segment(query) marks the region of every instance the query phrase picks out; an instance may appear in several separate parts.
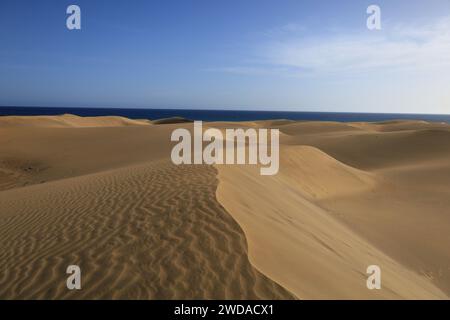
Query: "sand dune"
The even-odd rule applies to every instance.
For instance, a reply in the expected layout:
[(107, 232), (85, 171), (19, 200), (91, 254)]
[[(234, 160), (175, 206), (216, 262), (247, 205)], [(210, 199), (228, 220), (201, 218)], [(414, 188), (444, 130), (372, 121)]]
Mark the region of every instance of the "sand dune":
[[(19, 128), (2, 128), (1, 167), (8, 177), (1, 180), (4, 191), (0, 192), (0, 298), (37, 299), (57, 299), (61, 298), (88, 299), (132, 298), (137, 299), (191, 299), (195, 298), (238, 299), (293, 299), (290, 293), (254, 269), (248, 261), (246, 240), (242, 231), (216, 200), (215, 191), (218, 183), (215, 168), (208, 166), (175, 166), (170, 163), (170, 133), (174, 128), (168, 125), (153, 127), (116, 127), (104, 128), (100, 125), (93, 128), (73, 127), (60, 128), (39, 126), (24, 127), (20, 121)], [(80, 265), (83, 273), (83, 291), (68, 291), (65, 286), (65, 269), (70, 264)]]
[[(218, 166), (220, 183), (217, 194), (219, 200), (242, 227), (248, 239), (250, 260), (259, 270), (295, 294), (298, 298), (315, 299), (356, 299), (404, 298), (409, 299), (446, 298), (445, 293), (440, 290), (425, 277), (406, 268), (340, 222), (337, 213), (325, 209), (309, 199), (336, 196), (343, 193), (354, 195), (359, 184), (362, 190), (370, 189), (373, 182), (363, 174), (341, 185), (340, 179), (348, 175), (345, 165), (336, 165), (323, 175), (310, 176), (303, 166), (298, 166), (296, 171), (293, 163), (286, 166), (281, 163), (281, 173), (273, 177), (263, 177), (249, 167)], [(368, 291), (365, 282), (367, 265), (377, 264), (383, 269), (383, 291)], [(313, 164), (322, 164), (328, 160), (321, 152), (312, 152), (306, 148), (284, 151), (298, 155), (305, 151), (308, 157), (313, 156), (317, 158)], [(306, 181), (310, 180), (315, 182), (305, 188)], [(334, 190), (327, 190), (327, 185), (334, 185)], [(238, 191), (234, 186), (239, 183), (241, 187)], [(282, 154), (281, 159), (290, 157)]]
[[(204, 125), (222, 129), (232, 127), (278, 127), (281, 132), (280, 173), (274, 176), (261, 176), (256, 166), (173, 165), (170, 160), (170, 134), (175, 128), (184, 127), (192, 130), (192, 124), (178, 121), (156, 125), (152, 122), (114, 117), (87, 118), (65, 115), (53, 117), (0, 117), (0, 298), (7, 299), (190, 299), (194, 298), (237, 299), (356, 299), (448, 299), (450, 294), (450, 252), (446, 247), (450, 240), (450, 185), (450, 127), (444, 124), (412, 121), (393, 121), (381, 123), (297, 122), (286, 120), (276, 120), (238, 123), (216, 122)], [(82, 291), (66, 290), (66, 266), (77, 263), (82, 269)], [(366, 266), (377, 263), (382, 269), (382, 290), (367, 290), (366, 285)]]
[(432, 122), (417, 120), (392, 120), (390, 121), (374, 122), (370, 123), (366, 122), (358, 123), (351, 123), (352, 126), (361, 128), (365, 130), (377, 131), (382, 132), (402, 131), (409, 130), (413, 130), (434, 129), (441, 128), (445, 129), (449, 127), (448, 123), (442, 122), (443, 123)]
[(165, 118), (152, 121), (153, 124), (168, 124), (185, 123), (189, 123), (194, 121), (187, 119), (186, 119), (182, 117), (172, 117), (170, 118)]
[(283, 171), (288, 173), (284, 178), (287, 185), (293, 188), (309, 198), (317, 199), (321, 199), (352, 194), (365, 190), (371, 190), (376, 184), (376, 178), (373, 174), (353, 168), (338, 161), (316, 148), (308, 146), (286, 146), (280, 156), (282, 160)]
[[(290, 298), (289, 293), (256, 271), (250, 264), (247, 257), (245, 237), (237, 225), (214, 198), (216, 185), (215, 170), (209, 167), (174, 166), (163, 161), (38, 185), (6, 191), (0, 193), (2, 208), (0, 268), (7, 272), (1, 276), (0, 298), (29, 298), (33, 299), (74, 298), (105, 299), (116, 298), (150, 299), (231, 298)], [(66, 290), (64, 269), (70, 264), (78, 264), (84, 272), (83, 290), (76, 292)]]
[(0, 126), (4, 127), (7, 126), (15, 127), (20, 126), (31, 127), (29, 126), (38, 127), (54, 127), (52, 128), (61, 127), (109, 127), (126, 126), (147, 125), (151, 123), (149, 120), (134, 120), (122, 117), (116, 116), (90, 117), (81, 117), (69, 114), (65, 114), (60, 116), (6, 116), (0, 117)]
[(370, 131), (346, 132), (342, 133), (340, 130), (335, 133), (321, 134), (320, 128), (315, 134), (304, 135), (300, 134), (286, 136), (285, 143), (295, 145), (309, 145), (314, 146), (340, 161), (353, 167), (365, 170), (381, 169), (394, 166), (402, 166), (408, 163), (413, 164), (422, 161), (426, 161), (430, 159), (440, 159), (448, 155), (450, 150), (450, 146), (448, 142), (450, 138), (450, 126), (441, 127), (438, 123), (437, 128), (430, 125), (429, 129), (407, 130), (376, 132)]
[[(249, 166), (218, 166), (220, 183), (217, 193), (218, 199), (242, 227), (249, 242), (249, 255), (252, 263), (261, 271), (301, 298), (376, 298), (404, 298), (408, 299), (449, 298), (450, 254), (448, 250), (450, 223), (448, 212), (450, 207), (448, 182), (450, 162), (449, 126), (426, 124), (432, 129), (403, 130), (412, 123), (408, 122), (397, 132), (391, 128), (359, 131), (347, 130), (354, 124), (332, 124), (335, 134), (326, 123), (324, 134), (319, 123), (294, 123), (280, 128), (284, 133), (279, 174), (273, 177), (261, 177), (256, 169)], [(371, 264), (379, 265), (383, 271), (384, 291), (370, 291), (365, 288), (365, 268)], [(381, 135), (377, 131), (387, 132)]]

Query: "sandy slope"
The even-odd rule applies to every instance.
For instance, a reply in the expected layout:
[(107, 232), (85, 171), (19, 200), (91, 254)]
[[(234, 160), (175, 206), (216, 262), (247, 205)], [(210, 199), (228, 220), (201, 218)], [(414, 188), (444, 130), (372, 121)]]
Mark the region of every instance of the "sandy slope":
[[(131, 127), (127, 126), (83, 128), (43, 126), (24, 127), (1, 128), (0, 157), (1, 161), (3, 189), (0, 194), (0, 299), (105, 298), (166, 299), (174, 298), (263, 299), (294, 298), (291, 294), (253, 268), (248, 260), (246, 239), (241, 229), (214, 197), (217, 186), (216, 171), (212, 166), (175, 166), (169, 161), (171, 125)], [(66, 289), (66, 269), (69, 264), (77, 264), (83, 269), (82, 290), (74, 292)]]
[[(210, 123), (214, 127), (273, 127), (281, 130), (280, 174), (273, 176), (260, 176), (258, 167), (242, 166), (174, 166), (170, 161), (170, 133), (177, 127), (192, 128), (192, 124), (181, 121), (166, 121), (162, 124), (116, 117), (84, 118), (66, 115), (55, 117), (0, 117), (0, 298), (137, 298), (141, 299), (190, 298), (398, 298), (448, 298), (450, 294), (450, 251), (446, 247), (450, 240), (450, 131), (448, 125), (411, 121), (393, 121), (382, 123), (300, 122), (281, 120), (235, 123)], [(83, 291), (71, 292), (65, 288), (65, 270), (68, 264), (80, 264), (83, 274)], [(366, 287), (366, 266), (377, 263), (382, 269), (382, 291), (369, 291)]]
[[(163, 161), (47, 183), (0, 193), (2, 212), (0, 239), (1, 247), (1, 269), (5, 272), (0, 279), (0, 298), (88, 298), (92, 299), (105, 298), (161, 299), (182, 298), (290, 298), (289, 294), (255, 270), (249, 263), (246, 252), (246, 240), (238, 226), (215, 199), (214, 194), (216, 187), (215, 170), (210, 167), (174, 166)], [(83, 290), (78, 292), (68, 291), (65, 287), (65, 268), (70, 264), (78, 264), (83, 270)]]
[[(280, 174), (270, 177), (260, 176), (258, 170), (249, 166), (218, 166), (220, 183), (217, 192), (218, 199), (242, 227), (248, 239), (250, 260), (261, 271), (301, 298), (408, 298), (448, 298), (450, 293), (450, 252), (447, 247), (450, 242), (450, 188), (448, 182), (450, 171), (450, 133), (449, 126), (418, 123), (418, 130), (414, 130), (415, 121), (381, 124), (348, 124), (307, 122), (303, 123), (286, 123), (279, 125), (282, 135)], [(380, 265), (382, 272), (383, 290), (371, 292), (365, 288), (366, 267), (372, 264)]]

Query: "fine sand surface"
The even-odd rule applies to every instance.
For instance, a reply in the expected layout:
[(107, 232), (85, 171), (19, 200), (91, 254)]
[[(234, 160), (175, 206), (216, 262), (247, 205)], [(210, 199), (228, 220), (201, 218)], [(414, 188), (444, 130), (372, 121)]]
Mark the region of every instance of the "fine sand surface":
[[(31, 117), (0, 117), (0, 299), (317, 299), (449, 299), (450, 292), (450, 125), (417, 121), (394, 121), (374, 123), (300, 122), (282, 120), (234, 123), (216, 122), (203, 125), (221, 129), (235, 127), (280, 128), (280, 172), (273, 176), (260, 176), (259, 166), (239, 165), (173, 165), (170, 159), (172, 130), (182, 127), (192, 130), (192, 123), (179, 118), (160, 121), (134, 120), (118, 117), (85, 118), (66, 115)], [(82, 272), (82, 291), (69, 291), (66, 287), (66, 267), (72, 264), (80, 265)], [(368, 265), (380, 265), (382, 272), (382, 290), (368, 290), (366, 286)]]

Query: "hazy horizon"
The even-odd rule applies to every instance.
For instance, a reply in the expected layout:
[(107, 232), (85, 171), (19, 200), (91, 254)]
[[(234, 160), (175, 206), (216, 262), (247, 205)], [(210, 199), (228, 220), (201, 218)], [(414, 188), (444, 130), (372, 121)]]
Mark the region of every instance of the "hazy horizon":
[(353, 111), (337, 111), (319, 110), (315, 111), (306, 109), (304, 110), (292, 110), (276, 108), (270, 109), (260, 109), (252, 108), (254, 109), (244, 108), (207, 108), (185, 107), (169, 107), (165, 108), (157, 107), (134, 107), (130, 106), (124, 107), (119, 106), (115, 107), (102, 106), (96, 107), (94, 106), (90, 107), (82, 106), (78, 107), (56, 106), (18, 106), (0, 105), (0, 108), (33, 108), (70, 109), (106, 109), (129, 110), (163, 110), (174, 111), (178, 110), (183, 111), (217, 111), (234, 112), (232, 111), (241, 112), (247, 112), (288, 113), (292, 112), (307, 113), (339, 113), (346, 114), (344, 113), (355, 114), (377, 114), (422, 115), (436, 115), (449, 116), (450, 113), (438, 113), (416, 112), (413, 113), (409, 112), (397, 112)]

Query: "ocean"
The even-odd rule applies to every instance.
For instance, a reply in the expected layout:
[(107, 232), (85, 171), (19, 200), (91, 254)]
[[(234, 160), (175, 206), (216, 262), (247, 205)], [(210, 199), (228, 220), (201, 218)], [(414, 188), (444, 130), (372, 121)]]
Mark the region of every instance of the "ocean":
[(258, 111), (228, 110), (206, 110), (184, 109), (143, 109), (121, 108), (70, 108), (48, 107), (0, 107), (0, 116), (7, 115), (50, 115), (73, 114), (80, 116), (111, 116), (109, 115), (121, 116), (133, 119), (148, 119), (153, 120), (178, 116), (192, 120), (213, 121), (244, 121), (259, 120), (282, 119), (312, 121), (330, 121), (351, 122), (366, 121), (370, 122), (391, 120), (398, 119), (405, 119), (420, 120), (450, 123), (450, 115), (434, 114), (374, 113), (356, 113), (334, 112), (301, 112), (279, 111)]

